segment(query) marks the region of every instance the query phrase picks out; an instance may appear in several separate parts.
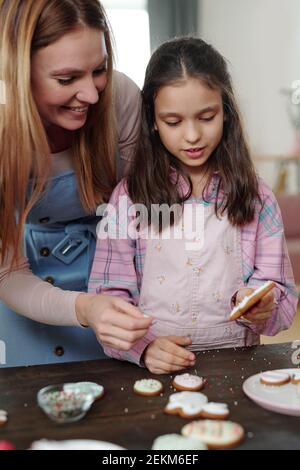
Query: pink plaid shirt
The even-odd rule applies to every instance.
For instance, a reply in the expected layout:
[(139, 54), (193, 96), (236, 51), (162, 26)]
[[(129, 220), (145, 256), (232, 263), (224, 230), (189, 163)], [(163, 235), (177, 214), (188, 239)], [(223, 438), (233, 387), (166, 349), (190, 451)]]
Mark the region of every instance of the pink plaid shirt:
[[(280, 210), (274, 195), (261, 178), (259, 178), (259, 188), (262, 204), (257, 202), (254, 220), (241, 228), (241, 233), (244, 286), (254, 288), (258, 287), (268, 280), (276, 281), (275, 296), (275, 307), (272, 315), (262, 328), (252, 324), (246, 325), (256, 333), (272, 336), (290, 327), (295, 316), (298, 298), (286, 245), (282, 220)], [(140, 292), (143, 276), (143, 270), (147, 244), (146, 240), (139, 238), (133, 241), (130, 237), (126, 239), (116, 239), (110, 238), (98, 240), (89, 283), (89, 291), (109, 295), (116, 295), (138, 306)], [(104, 346), (105, 353), (111, 357), (132, 362), (141, 365), (141, 358), (145, 349), (155, 338), (150, 328), (147, 334), (135, 344), (131, 350), (126, 352), (110, 348)], [(120, 197), (127, 198), (128, 202), (128, 208), (132, 204), (128, 197), (124, 180), (115, 188), (109, 203), (117, 209), (117, 226), (122, 232), (122, 225), (133, 220), (134, 216), (129, 216), (118, 212)], [(215, 204), (211, 184), (208, 192), (211, 196), (210, 203)], [(216, 182), (217, 176), (212, 179)]]

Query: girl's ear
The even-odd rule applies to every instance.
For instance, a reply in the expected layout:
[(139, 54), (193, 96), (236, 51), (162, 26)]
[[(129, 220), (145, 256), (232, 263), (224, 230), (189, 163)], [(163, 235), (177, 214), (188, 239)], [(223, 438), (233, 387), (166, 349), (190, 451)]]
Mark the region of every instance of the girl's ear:
[(154, 130), (157, 131), (158, 130), (156, 122), (154, 120)]

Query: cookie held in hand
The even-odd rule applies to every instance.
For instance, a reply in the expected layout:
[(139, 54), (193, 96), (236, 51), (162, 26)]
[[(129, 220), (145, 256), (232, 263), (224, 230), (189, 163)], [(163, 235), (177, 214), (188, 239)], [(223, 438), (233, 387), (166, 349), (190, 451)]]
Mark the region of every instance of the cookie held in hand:
[(236, 320), (242, 316), (247, 313), (247, 311), (251, 308), (257, 303), (269, 292), (277, 285), (272, 281), (268, 281), (260, 287), (256, 289), (253, 293), (249, 295), (244, 297), (244, 298), (239, 304), (234, 307), (229, 316), (229, 320)]

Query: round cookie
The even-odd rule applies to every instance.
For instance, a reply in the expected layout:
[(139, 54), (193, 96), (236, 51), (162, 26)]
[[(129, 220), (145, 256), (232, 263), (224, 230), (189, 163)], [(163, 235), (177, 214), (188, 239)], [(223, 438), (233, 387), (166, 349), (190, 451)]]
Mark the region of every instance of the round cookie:
[(204, 386), (206, 382), (203, 378), (196, 375), (194, 375), (187, 373), (183, 373), (185, 374), (176, 375), (173, 380), (172, 384), (175, 389), (181, 391), (200, 391)]
[(206, 444), (209, 449), (225, 449), (234, 447), (240, 444), (244, 438), (245, 433), (243, 428), (238, 424), (230, 421), (210, 420), (201, 420), (199, 421), (195, 421), (184, 426), (181, 431), (184, 436), (198, 439)]
[(16, 450), (16, 449), (15, 445), (11, 442), (6, 440), (0, 440), (0, 451)]
[(274, 386), (280, 386), (286, 384), (290, 382), (290, 376), (288, 373), (280, 371), (269, 371), (262, 373), (260, 376), (260, 383), (265, 385)]
[(294, 373), (292, 374), (291, 381), (292, 384), (300, 384), (300, 371), (296, 373)]
[(228, 418), (229, 416), (229, 412), (228, 405), (223, 403), (210, 402), (206, 404), (204, 404), (202, 409), (201, 416), (203, 418), (211, 419), (224, 420)]
[(127, 450), (117, 445), (109, 442), (93, 440), (85, 439), (76, 439), (56, 441), (54, 440), (41, 439), (41, 440), (33, 442), (31, 445), (30, 450), (67, 450), (69, 451), (72, 450)]
[(207, 397), (203, 394), (199, 392), (185, 391), (171, 394), (169, 398), (169, 402), (164, 410), (166, 414), (178, 415), (184, 418), (194, 419), (201, 416), (203, 405), (207, 403), (208, 401)]
[(65, 392), (82, 393), (91, 394), (94, 400), (98, 400), (103, 397), (104, 393), (104, 388), (103, 386), (93, 382), (78, 382), (74, 383), (70, 383), (64, 384), (64, 390)]
[(0, 428), (5, 426), (8, 420), (8, 415), (6, 411), (4, 410), (0, 410)]
[(133, 389), (136, 394), (143, 396), (158, 396), (163, 390), (163, 386), (161, 382), (157, 380), (153, 379), (143, 379), (135, 382)]
[(207, 446), (203, 443), (197, 439), (186, 437), (176, 434), (168, 434), (157, 437), (154, 441), (152, 446), (152, 450), (207, 450)]

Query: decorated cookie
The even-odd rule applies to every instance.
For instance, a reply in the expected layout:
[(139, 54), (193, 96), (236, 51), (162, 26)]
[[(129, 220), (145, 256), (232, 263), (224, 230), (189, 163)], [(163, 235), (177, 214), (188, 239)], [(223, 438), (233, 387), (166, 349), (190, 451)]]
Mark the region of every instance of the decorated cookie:
[(161, 382), (157, 380), (153, 379), (143, 379), (135, 382), (133, 389), (136, 394), (144, 396), (155, 396), (160, 395), (163, 389), (163, 386)]
[(0, 440), (0, 451), (16, 450), (16, 449), (15, 445), (11, 442), (6, 440)]
[(176, 375), (172, 383), (173, 387), (178, 390), (181, 391), (197, 391), (201, 390), (204, 386), (206, 381), (201, 377), (187, 373), (185, 373), (180, 375)]
[(292, 374), (291, 379), (291, 383), (296, 384), (300, 384), (300, 371), (296, 373), (294, 373)]
[(286, 384), (291, 381), (290, 380), (290, 376), (288, 373), (280, 371), (269, 371), (262, 373), (260, 376), (260, 383), (271, 386), (280, 386)]
[(200, 417), (202, 411), (203, 405), (207, 403), (208, 401), (207, 397), (203, 394), (199, 392), (184, 391), (177, 393), (171, 394), (169, 398), (169, 402), (164, 410), (168, 414), (177, 414), (184, 418), (193, 418)]
[(226, 420), (229, 416), (229, 412), (228, 405), (223, 403), (208, 402), (210, 403), (204, 404), (201, 413), (201, 417), (211, 419)]
[(207, 446), (198, 439), (191, 438), (182, 436), (177, 434), (168, 434), (157, 437), (154, 441), (152, 446), (152, 450), (207, 450)]
[(297, 393), (300, 398), (300, 384), (298, 384), (297, 387)]
[(275, 282), (271, 281), (267, 281), (267, 282), (257, 289), (251, 294), (249, 296), (245, 296), (243, 300), (235, 307), (234, 307), (229, 316), (229, 320), (235, 320), (243, 315), (251, 308), (263, 297), (276, 286)]
[(0, 428), (5, 426), (8, 420), (8, 415), (6, 411), (2, 410), (0, 410)]
[(124, 448), (112, 443), (103, 441), (79, 439), (69, 440), (56, 441), (52, 440), (42, 439), (43, 440), (36, 441), (31, 444), (30, 450), (125, 450)]
[(93, 399), (97, 400), (103, 397), (104, 393), (104, 388), (103, 386), (93, 382), (77, 382), (75, 383), (70, 383), (64, 384), (64, 391), (68, 393), (70, 392), (82, 394), (92, 395)]
[(230, 421), (210, 420), (201, 420), (192, 422), (184, 426), (181, 431), (184, 436), (198, 439), (206, 444), (211, 449), (223, 449), (235, 447), (241, 443), (244, 437), (244, 429), (238, 424)]

